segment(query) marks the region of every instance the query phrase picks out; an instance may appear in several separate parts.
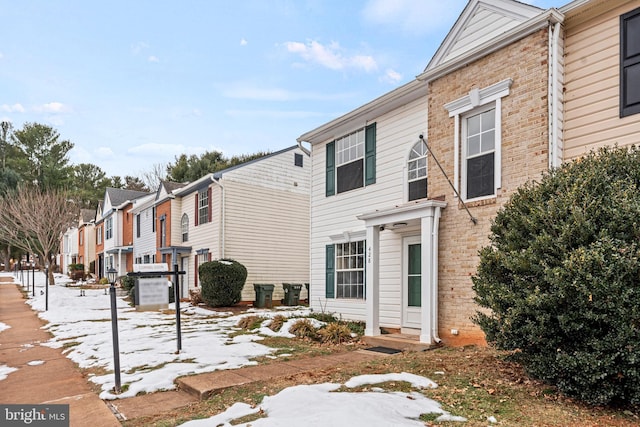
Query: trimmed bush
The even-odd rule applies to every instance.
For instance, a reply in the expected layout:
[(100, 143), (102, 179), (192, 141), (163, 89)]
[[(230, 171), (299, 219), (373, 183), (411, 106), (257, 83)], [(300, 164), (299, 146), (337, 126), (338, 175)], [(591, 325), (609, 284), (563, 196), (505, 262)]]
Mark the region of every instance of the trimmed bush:
[(555, 385), (565, 394), (595, 405), (639, 405), (640, 400), (640, 151), (636, 146), (629, 149), (605, 148), (544, 175), (539, 183), (528, 183), (519, 189), (497, 215), (491, 227), (491, 245), (482, 249), (477, 273), (472, 279), (477, 303), (488, 310), (477, 313), (473, 320), (485, 331), (488, 342), (500, 349), (513, 350), (512, 358), (520, 362), (529, 374)]
[(135, 301), (135, 285), (136, 281), (135, 277), (125, 276), (124, 276), (120, 278), (120, 283), (122, 288), (126, 291), (128, 295), (131, 299), (131, 301)]
[(241, 298), (241, 293), (247, 277), (247, 271), (245, 267), (237, 261), (229, 259), (221, 259), (221, 260), (202, 263), (198, 268), (201, 286), (201, 299), (208, 305), (212, 307), (217, 307), (232, 306), (238, 303)]

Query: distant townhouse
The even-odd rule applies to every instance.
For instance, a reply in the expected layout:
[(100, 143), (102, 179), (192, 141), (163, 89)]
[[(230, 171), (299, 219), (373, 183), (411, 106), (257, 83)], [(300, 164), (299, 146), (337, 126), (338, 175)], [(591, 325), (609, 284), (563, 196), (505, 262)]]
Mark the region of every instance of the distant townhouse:
[(59, 263), (60, 271), (64, 274), (68, 274), (70, 264), (77, 264), (79, 256), (78, 251), (78, 239), (79, 233), (77, 225), (73, 225), (66, 230), (62, 235), (60, 249), (61, 247)]
[(102, 246), (102, 252), (97, 255), (101, 263), (99, 276), (104, 278), (104, 273), (111, 268), (116, 269), (119, 276), (133, 270), (133, 228), (134, 220), (131, 211), (134, 201), (149, 194), (145, 192), (112, 188), (107, 188), (100, 211), (101, 217), (100, 221), (96, 223), (96, 228), (100, 234), (97, 234), (97, 241), (102, 241), (96, 247)]
[(133, 239), (134, 243), (133, 248), (134, 264), (147, 264), (156, 262), (156, 254), (157, 248), (156, 244), (155, 205), (155, 194), (151, 193), (135, 200), (134, 205), (131, 210), (131, 213), (134, 217), (134, 232)]
[[(243, 264), (248, 270), (248, 276), (241, 300), (248, 302), (255, 299), (254, 284), (275, 284), (274, 301), (283, 297), (282, 283), (304, 284), (309, 282), (309, 185), (310, 161), (298, 147), (294, 146), (255, 160), (208, 175), (172, 192), (176, 199), (171, 201), (171, 208), (163, 208), (159, 221), (165, 215), (165, 226), (172, 224), (171, 229), (159, 233), (160, 253), (168, 260), (179, 265), (180, 270), (186, 272), (185, 280), (189, 289), (199, 288), (198, 266), (205, 262), (224, 258), (233, 259)], [(304, 289), (302, 298), (307, 297)]]
[(96, 209), (81, 209), (78, 224), (78, 256), (77, 263), (82, 264), (84, 267), (85, 272), (93, 272), (92, 264), (95, 264), (95, 221)]

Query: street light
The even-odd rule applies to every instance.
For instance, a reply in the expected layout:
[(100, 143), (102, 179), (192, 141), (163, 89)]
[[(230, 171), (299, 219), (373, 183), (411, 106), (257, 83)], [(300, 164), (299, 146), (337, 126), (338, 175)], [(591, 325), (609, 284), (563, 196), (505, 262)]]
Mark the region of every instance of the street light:
[(112, 323), (113, 349), (114, 357), (115, 393), (119, 394), (121, 390), (120, 372), (119, 349), (116, 302), (116, 297), (115, 282), (117, 278), (117, 271), (112, 267), (107, 270), (106, 274), (110, 284), (111, 317)]

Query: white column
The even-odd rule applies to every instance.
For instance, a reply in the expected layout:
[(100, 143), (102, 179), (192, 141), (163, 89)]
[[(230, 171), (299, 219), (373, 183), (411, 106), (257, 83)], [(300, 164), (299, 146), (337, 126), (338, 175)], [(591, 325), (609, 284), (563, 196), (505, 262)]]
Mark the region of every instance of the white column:
[(429, 344), (433, 344), (432, 329), (432, 323), (433, 297), (431, 288), (432, 284), (433, 271), (433, 224), (434, 220), (433, 215), (433, 209), (430, 209), (427, 215), (421, 218), (421, 325), (420, 342)]
[(366, 319), (365, 336), (375, 336), (380, 335), (379, 318), (379, 301), (380, 297), (379, 280), (379, 226), (367, 226), (366, 233), (366, 251), (365, 255), (366, 267)]

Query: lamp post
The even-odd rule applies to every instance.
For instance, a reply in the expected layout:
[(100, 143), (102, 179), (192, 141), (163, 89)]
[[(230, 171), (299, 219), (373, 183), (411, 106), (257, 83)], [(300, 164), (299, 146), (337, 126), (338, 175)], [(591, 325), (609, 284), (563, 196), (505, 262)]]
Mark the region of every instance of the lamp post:
[(45, 311), (48, 311), (48, 296), (49, 272), (49, 263), (45, 264)]
[(119, 394), (121, 390), (120, 371), (119, 349), (116, 302), (116, 295), (115, 282), (117, 278), (117, 271), (112, 266), (106, 272), (110, 285), (111, 316), (112, 324), (113, 347), (114, 361), (115, 386), (114, 389), (116, 394)]

